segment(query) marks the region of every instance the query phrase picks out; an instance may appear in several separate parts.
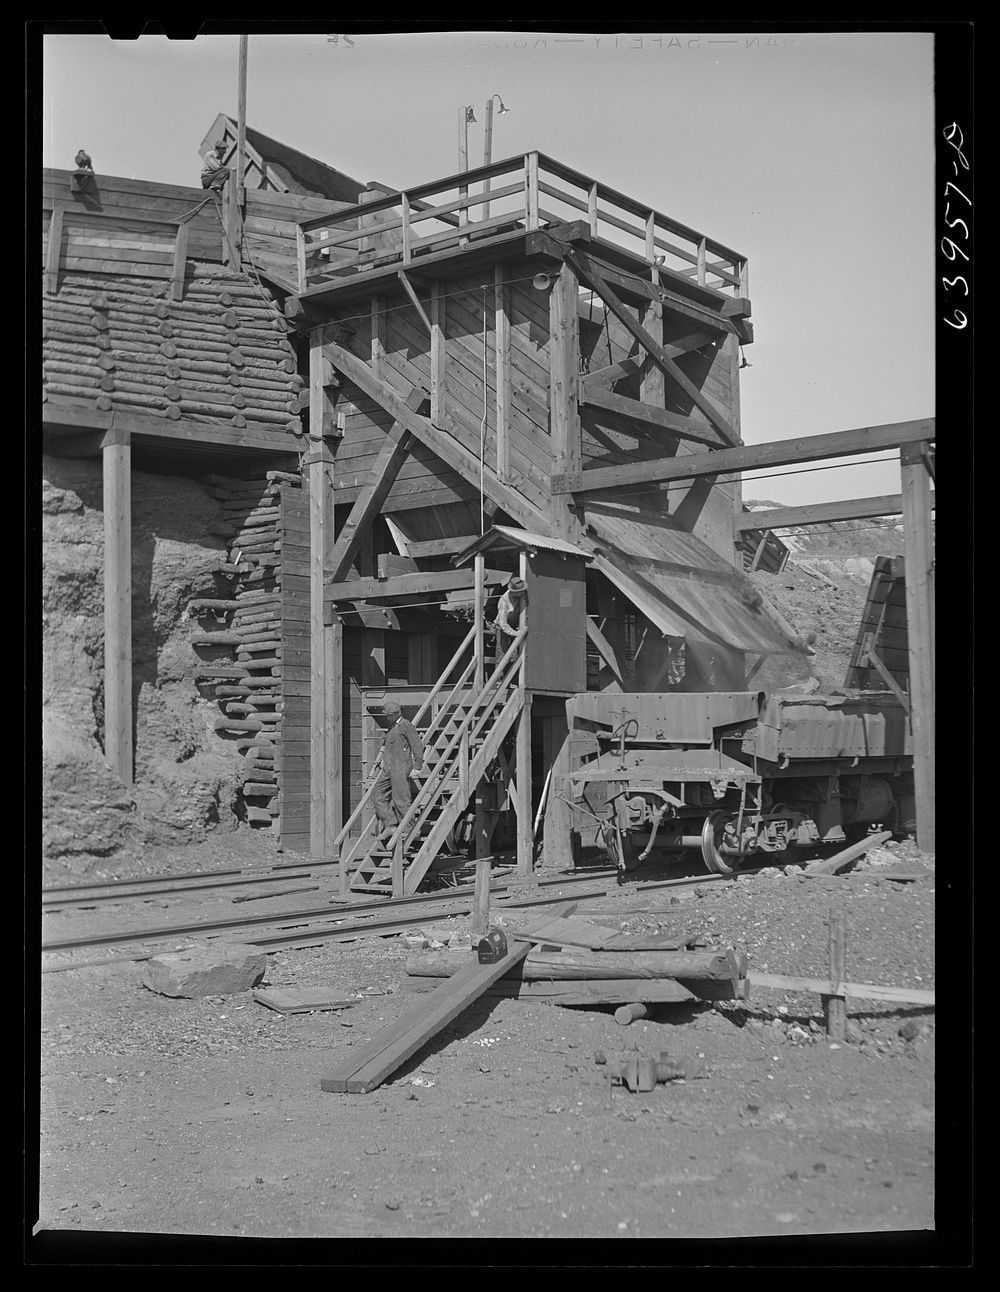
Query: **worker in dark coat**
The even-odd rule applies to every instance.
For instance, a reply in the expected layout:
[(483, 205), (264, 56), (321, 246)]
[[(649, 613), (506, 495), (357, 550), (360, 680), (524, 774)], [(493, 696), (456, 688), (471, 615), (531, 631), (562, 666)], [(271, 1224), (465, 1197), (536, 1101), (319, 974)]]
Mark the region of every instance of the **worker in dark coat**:
[(495, 623), (491, 625), (497, 633), (497, 653), (499, 658), (506, 652), (519, 630), (525, 626), (527, 603), (527, 587), (525, 582), (516, 576), (509, 580), (505, 591), (498, 600)]
[(381, 768), (373, 787), (373, 805), (384, 834), (391, 832), (404, 816), (412, 801), (411, 774), (422, 765), (424, 757), (423, 741), (410, 721), (402, 717), (399, 702), (389, 699), (382, 708), (389, 725), (383, 743)]

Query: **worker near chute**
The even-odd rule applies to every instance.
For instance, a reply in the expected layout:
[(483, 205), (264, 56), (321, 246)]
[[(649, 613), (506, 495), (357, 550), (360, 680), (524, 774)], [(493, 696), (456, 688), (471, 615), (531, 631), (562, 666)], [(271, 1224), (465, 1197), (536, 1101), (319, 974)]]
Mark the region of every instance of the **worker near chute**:
[(373, 785), (373, 806), (379, 821), (382, 835), (391, 833), (407, 813), (412, 799), (411, 776), (423, 763), (424, 749), (420, 735), (409, 720), (402, 717), (399, 702), (389, 698), (382, 708), (388, 725), (383, 743), (381, 757), (381, 769)]
[(226, 143), (219, 140), (214, 146), (213, 150), (206, 154), (201, 174), (201, 183), (203, 188), (221, 189), (227, 181), (229, 174), (229, 170), (224, 161), (226, 150)]

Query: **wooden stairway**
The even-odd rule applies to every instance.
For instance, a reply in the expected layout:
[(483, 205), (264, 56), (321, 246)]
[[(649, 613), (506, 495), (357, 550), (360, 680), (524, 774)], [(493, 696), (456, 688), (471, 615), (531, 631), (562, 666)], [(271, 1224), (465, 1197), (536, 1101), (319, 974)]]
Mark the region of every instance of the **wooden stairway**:
[[(342, 859), (352, 871), (351, 890), (398, 896), (414, 892), (451, 833), (524, 707), (524, 693), (519, 684), (523, 647), (523, 632), (515, 638), (478, 693), (467, 685), (476, 660), (465, 667), (421, 733), (425, 746), (425, 770), (417, 779), (420, 786), (405, 816), (388, 838), (378, 839), (378, 822), (370, 822)], [(439, 687), (456, 667), (464, 646), (439, 682)], [(431, 709), (434, 692), (418, 716)]]

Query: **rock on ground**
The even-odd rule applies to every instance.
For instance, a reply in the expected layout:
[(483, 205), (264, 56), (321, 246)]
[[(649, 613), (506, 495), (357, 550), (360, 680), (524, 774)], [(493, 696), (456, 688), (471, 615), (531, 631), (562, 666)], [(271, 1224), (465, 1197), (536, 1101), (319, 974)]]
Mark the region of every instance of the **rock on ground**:
[(231, 995), (250, 990), (264, 975), (267, 964), (266, 953), (248, 945), (231, 943), (201, 944), (176, 952), (159, 955), (146, 962), (143, 969), (143, 984), (151, 990), (163, 995), (190, 998)]

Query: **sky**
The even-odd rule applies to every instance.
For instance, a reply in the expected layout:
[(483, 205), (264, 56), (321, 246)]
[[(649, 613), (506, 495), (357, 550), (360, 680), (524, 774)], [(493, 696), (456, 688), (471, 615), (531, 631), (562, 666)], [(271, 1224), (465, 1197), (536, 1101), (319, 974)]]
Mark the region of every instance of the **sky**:
[[(494, 118), (493, 160), (538, 149), (747, 255), (755, 342), (747, 348), (740, 393), (742, 436), (747, 444), (934, 416), (934, 115), (932, 34), (920, 33), (675, 32), (638, 30), (627, 33), (453, 31), (386, 34), (250, 35), (248, 57), (247, 124), (353, 176), (402, 188), (449, 175), (458, 169), (458, 109), (471, 103), (478, 119), (469, 133), (470, 166), (482, 160), (484, 107), (491, 94), (499, 94), (510, 112)], [(236, 116), (239, 37), (231, 34), (177, 42), (153, 35), (126, 42), (73, 32), (43, 38), (42, 166), (70, 169), (80, 147), (90, 153), (97, 173), (199, 186), (199, 145), (219, 112)], [(845, 468), (745, 479), (744, 496), (794, 505), (899, 492), (898, 465), (857, 459)]]

